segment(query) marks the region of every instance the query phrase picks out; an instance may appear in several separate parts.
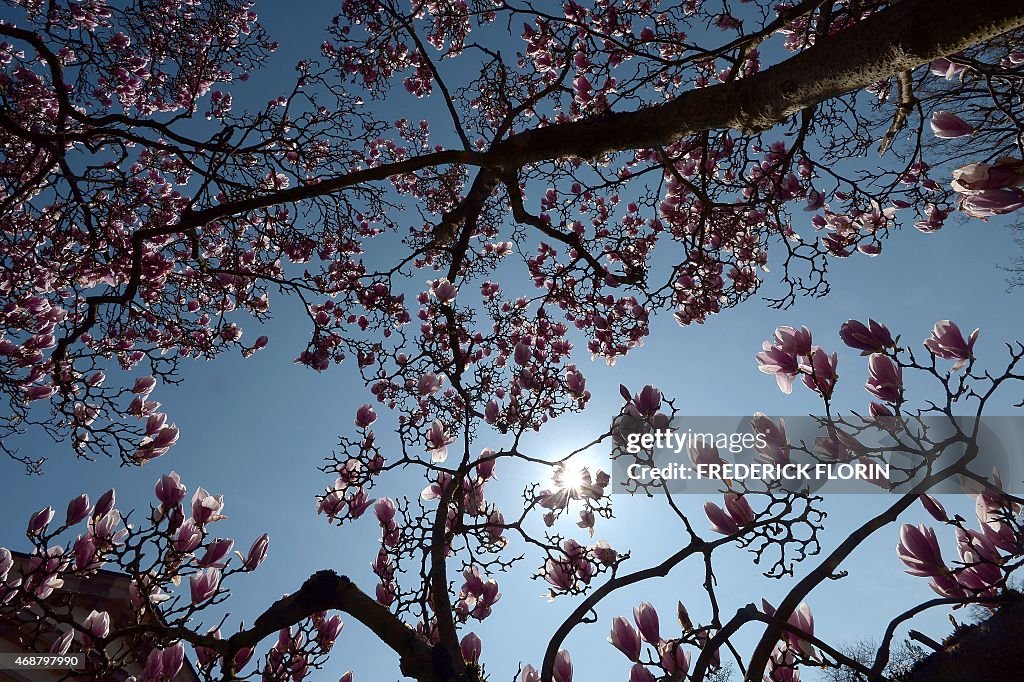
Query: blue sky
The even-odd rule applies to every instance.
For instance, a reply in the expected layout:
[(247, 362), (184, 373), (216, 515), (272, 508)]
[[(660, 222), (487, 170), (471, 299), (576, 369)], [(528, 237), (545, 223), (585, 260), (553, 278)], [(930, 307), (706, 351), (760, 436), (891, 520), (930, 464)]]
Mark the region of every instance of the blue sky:
[[(247, 361), (233, 355), (183, 366), (184, 385), (158, 388), (153, 396), (181, 430), (181, 438), (170, 454), (140, 469), (118, 468), (114, 461), (74, 461), (69, 449), (37, 437), (29, 446), (50, 459), (44, 477), (25, 477), (15, 465), (0, 461), (0, 545), (24, 550), (23, 528), (31, 511), (50, 504), (61, 512), (68, 499), (84, 491), (93, 499), (113, 484), (119, 491), (119, 508), (147, 507), (158, 475), (175, 469), (192, 492), (198, 485), (225, 497), (227, 518), (216, 532), (234, 538), (243, 551), (263, 530), (271, 534), (270, 556), (259, 572), (232, 583), (231, 622), (250, 621), (276, 598), (297, 588), (314, 571), (333, 567), (371, 592), (375, 581), (368, 567), (376, 552), (379, 530), (371, 514), (340, 530), (315, 515), (314, 495), (331, 481), (316, 469), (341, 434), (350, 428), (357, 405), (369, 401), (353, 365), (342, 365), (320, 375), (292, 363), (305, 344), (307, 325), (297, 300), (278, 299), (273, 320), (262, 330), (247, 324), (247, 338), (268, 333), (271, 345)], [(951, 223), (940, 233), (924, 236), (908, 225), (887, 242), (882, 257), (833, 261), (832, 293), (824, 299), (801, 299), (788, 311), (771, 310), (756, 298), (701, 325), (682, 329), (667, 315), (659, 316), (645, 345), (611, 368), (578, 355), (595, 398), (586, 413), (557, 420), (526, 445), (535, 455), (557, 457), (579, 444), (579, 434), (604, 427), (619, 407), (618, 383), (634, 389), (654, 382), (689, 414), (745, 415), (757, 410), (772, 414), (803, 414), (819, 410), (815, 395), (799, 386), (790, 397), (780, 394), (772, 378), (758, 373), (753, 356), (778, 324), (808, 325), (818, 344), (840, 353), (838, 397), (842, 407), (865, 407), (865, 362), (838, 341), (838, 326), (848, 318), (880, 320), (917, 347), (937, 320), (950, 318), (967, 331), (981, 327), (976, 353), (990, 367), (1000, 367), (1006, 355), (1001, 342), (1021, 337), (1021, 292), (1006, 292), (1006, 273), (997, 269), (1019, 251), (1003, 221)], [(904, 575), (895, 554), (898, 527), (883, 529), (855, 555), (848, 578), (823, 585), (810, 599), (820, 637), (842, 641), (878, 635), (888, 618), (931, 595), (925, 580)], [(531, 555), (521, 569), (497, 577), (504, 597), (489, 620), (473, 627), (484, 641), (483, 662), (495, 680), (509, 680), (520, 662), (539, 666), (548, 637), (576, 602), (567, 598), (548, 603), (543, 583), (528, 580), (539, 560)], [(647, 599), (660, 609), (664, 631), (674, 635), (674, 602), (682, 598), (697, 621), (706, 622), (708, 612), (698, 574), (685, 565), (665, 578), (613, 596), (602, 605), (597, 625), (580, 626), (568, 642), (579, 680), (627, 678), (629, 664), (605, 641), (612, 617)], [(685, 540), (660, 500), (615, 497), (616, 520), (598, 523), (597, 536), (634, 553), (629, 566), (633, 570), (661, 561)], [(256, 102), (270, 98), (259, 86), (288, 74), (296, 55), (289, 45), (315, 50), (320, 41), (303, 37), (306, 27), (325, 24), (336, 3), (304, 4), (301, 28), (287, 3), (272, 3), (260, 13), (284, 48), (267, 71), (252, 80)], [(348, 617), (328, 669), (312, 679), (335, 679), (349, 668), (362, 680), (399, 679), (396, 657)], [(776, 603), (794, 581), (763, 579), (744, 553), (730, 549), (719, 557), (718, 576), (724, 614), (763, 596)], [(871, 511), (892, 500), (884, 496), (837, 495), (827, 498), (826, 552)], [(512, 509), (523, 486), (538, 470), (498, 468), (499, 481), (488, 492), (503, 508)], [(424, 483), (412, 476), (396, 475), (377, 494), (415, 497)], [(934, 613), (914, 626), (939, 639), (949, 631), (945, 615)], [(699, 529), (706, 527), (700, 496), (684, 500)], [(396, 116), (420, 116), (404, 93), (393, 102)], [(949, 498), (946, 507), (968, 516), (973, 511), (968, 499)], [(927, 520), (916, 507), (905, 520)], [(1008, 413), (1008, 401), (995, 412)], [(559, 527), (571, 533), (571, 520)]]

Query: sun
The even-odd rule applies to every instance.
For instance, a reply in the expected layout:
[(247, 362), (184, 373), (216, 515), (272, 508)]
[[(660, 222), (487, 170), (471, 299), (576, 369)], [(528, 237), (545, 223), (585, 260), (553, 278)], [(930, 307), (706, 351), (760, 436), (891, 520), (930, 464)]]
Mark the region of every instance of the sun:
[(579, 458), (573, 458), (572, 460), (558, 464), (552, 473), (552, 479), (555, 486), (560, 489), (569, 491), (577, 494), (583, 486), (589, 483), (589, 479), (592, 475), (586, 462)]

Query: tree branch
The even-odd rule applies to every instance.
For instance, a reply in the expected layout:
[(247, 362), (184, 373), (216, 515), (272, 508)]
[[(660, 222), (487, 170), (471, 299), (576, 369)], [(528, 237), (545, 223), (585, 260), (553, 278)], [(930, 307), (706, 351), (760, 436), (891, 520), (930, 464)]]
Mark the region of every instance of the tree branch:
[(1024, 25), (1024, 4), (1002, 0), (978, 0), (968, 10), (957, 0), (907, 0), (882, 11), (775, 66), (751, 76), (715, 86), (689, 91), (666, 103), (598, 119), (539, 128), (520, 133), (497, 145), (492, 153), (506, 170), (554, 158), (568, 157), (593, 158), (616, 151), (665, 145), (691, 134), (706, 130), (728, 128), (751, 132), (766, 130), (802, 109), (834, 97), (869, 86), (879, 80), (967, 48)]
[(340, 576), (328, 569), (316, 573), (306, 580), (298, 591), (277, 601), (258, 617), (252, 627), (235, 634), (217, 647), (228, 661), (242, 648), (253, 648), (263, 639), (320, 611), (337, 610), (347, 613), (371, 630), (379, 639), (399, 655), (402, 674), (424, 682), (442, 682), (435, 672), (435, 658), (439, 653), (388, 609), (364, 593), (347, 576)]

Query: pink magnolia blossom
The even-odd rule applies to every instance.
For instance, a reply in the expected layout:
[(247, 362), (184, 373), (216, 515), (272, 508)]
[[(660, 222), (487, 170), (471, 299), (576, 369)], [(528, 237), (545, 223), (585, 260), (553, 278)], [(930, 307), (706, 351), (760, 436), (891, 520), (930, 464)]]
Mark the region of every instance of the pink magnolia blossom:
[(739, 528), (736, 522), (727, 512), (711, 501), (707, 501), (704, 506), (704, 510), (711, 524), (711, 530), (724, 535), (730, 535), (738, 532)]
[(203, 525), (217, 521), (226, 517), (220, 513), (223, 508), (223, 495), (214, 496), (207, 492), (204, 488), (200, 487), (196, 491), (192, 498), (191, 507), (192, 517), (198, 525)]
[(322, 618), (315, 621), (317, 633), (316, 640), (321, 649), (325, 651), (329, 651), (340, 634), (344, 627), (344, 623), (340, 616), (336, 615), (329, 618)]
[(642, 637), (646, 642), (653, 644), (657, 644), (660, 640), (659, 620), (657, 612), (653, 606), (648, 602), (643, 602), (638, 606), (633, 608), (633, 613), (635, 622)]
[(162, 603), (171, 599), (170, 595), (163, 592), (159, 585), (151, 574), (143, 574), (137, 580), (133, 581), (129, 584), (129, 599), (132, 606), (135, 610), (138, 610)]
[(396, 508), (394, 502), (388, 496), (377, 500), (374, 505), (374, 509), (375, 515), (380, 523), (385, 526), (390, 524), (394, 518), (396, 513)]
[(143, 682), (157, 682), (164, 679), (170, 679), (163, 673), (163, 657), (160, 649), (153, 648), (147, 657), (145, 665), (141, 673), (140, 677)]
[(441, 387), (441, 380), (433, 373), (429, 372), (420, 376), (417, 381), (417, 393), (422, 396), (432, 395), (438, 392)]
[(731, 492), (726, 492), (724, 496), (726, 510), (739, 527), (742, 527), (754, 523), (755, 515), (745, 496)]
[(321, 498), (317, 499), (317, 514), (324, 513), (330, 521), (341, 515), (347, 505), (347, 502), (342, 491), (337, 489), (330, 490)]
[(834, 434), (826, 436), (815, 438), (814, 443), (814, 450), (831, 460), (839, 462), (849, 462), (852, 456), (841, 438)]
[(724, 464), (725, 460), (720, 455), (720, 453), (716, 445), (703, 443), (689, 446), (688, 451), (689, 458), (695, 467), (703, 465), (716, 464)]
[(799, 670), (796, 665), (796, 657), (787, 641), (783, 640), (776, 644), (770, 657), (766, 682), (800, 682)]
[(932, 577), (944, 574), (948, 571), (942, 559), (941, 552), (933, 529), (924, 525), (914, 526), (910, 524), (903, 524), (900, 533), (900, 541), (897, 548), (897, 552), (900, 559), (907, 567), (907, 573), (918, 576)]
[(471, 595), (475, 597), (482, 596), (484, 589), (484, 581), (478, 566), (474, 565), (463, 571), (464, 582), (460, 590), (461, 596)]
[(394, 584), (390, 582), (386, 583), (377, 583), (375, 590), (375, 596), (377, 601), (384, 606), (390, 606), (397, 597)]
[(786, 464), (790, 462), (789, 451), (789, 445), (785, 429), (785, 420), (779, 419), (778, 425), (764, 413), (756, 412), (750, 422), (754, 432), (762, 437), (764, 445), (756, 444), (755, 449), (758, 455), (756, 460), (767, 463)]
[(482, 643), (479, 637), (475, 633), (470, 632), (461, 639), (460, 646), (462, 656), (467, 663), (476, 664), (479, 660), (482, 647)]
[(224, 559), (230, 554), (235, 542), (231, 539), (218, 538), (207, 544), (203, 557), (198, 560), (197, 564), (201, 567), (212, 567), (224, 568)]
[(571, 658), (567, 650), (561, 648), (556, 655), (553, 668), (553, 678), (554, 682), (572, 682), (573, 668)]
[(347, 500), (350, 515), (352, 519), (357, 519), (376, 501), (372, 498), (369, 498), (364, 489), (360, 487), (353, 496)]
[[(256, 539), (251, 546), (247, 554), (243, 559), (243, 568), (247, 571), (252, 571), (259, 567), (263, 562), (267, 555), (269, 544), (269, 535), (264, 533)], [(238, 557), (242, 558), (240, 553)]]
[(799, 363), (797, 358), (780, 348), (765, 341), (763, 345), (763, 351), (757, 354), (756, 358), (759, 364), (759, 370), (763, 373), (775, 375), (779, 388), (784, 393), (789, 395), (792, 391), (793, 380), (799, 375)]
[(523, 667), (520, 675), (519, 682), (541, 682), (540, 674), (532, 665), (528, 664)]
[(249, 647), (243, 647), (234, 655), (233, 662), (236, 670), (240, 670), (243, 669), (253, 656), (254, 649)]
[(73, 551), (75, 555), (75, 569), (81, 571), (92, 571), (102, 567), (102, 561), (97, 559), (97, 554), (98, 550), (95, 540), (91, 534), (83, 536), (78, 536), (73, 545)]
[(73, 641), (75, 632), (73, 629), (69, 629), (54, 641), (48, 649), (48, 653), (59, 655), (64, 655), (68, 652)]
[(661, 392), (655, 387), (647, 384), (633, 399), (633, 403), (641, 414), (647, 416), (653, 416), (660, 408), (662, 399)]
[(979, 334), (980, 329), (975, 329), (966, 341), (958, 326), (950, 320), (941, 320), (935, 324), (930, 337), (924, 343), (925, 347), (938, 358), (958, 360), (952, 369), (957, 372), (966, 362), (973, 357), (973, 348)]
[(919, 499), (926, 510), (935, 520), (944, 523), (949, 520), (944, 507), (935, 497), (927, 494), (920, 494)]
[(514, 351), (513, 358), (516, 364), (521, 365), (526, 365), (532, 360), (532, 349), (525, 343), (521, 342), (516, 344)]
[(188, 519), (184, 521), (175, 534), (172, 545), (176, 551), (183, 554), (187, 554), (192, 552), (199, 547), (202, 541), (202, 533), (198, 524), (192, 519)]
[(137, 378), (132, 389), (133, 394), (145, 396), (149, 395), (155, 386), (157, 380), (152, 376), (146, 376)]
[(674, 680), (684, 680), (689, 670), (691, 660), (690, 653), (682, 648), (678, 641), (664, 641), (659, 647), (660, 664), (671, 677)]
[[(203, 669), (207, 668), (214, 664), (217, 660), (218, 656), (215, 650), (205, 647), (196, 645), (194, 648), (199, 667)], [(221, 633), (219, 627), (214, 626), (206, 632), (206, 635), (214, 639), (218, 640), (222, 639)]]
[(1002, 571), (996, 566), (992, 564), (977, 564), (961, 571), (954, 576), (957, 582), (968, 594), (991, 593), (995, 585), (1002, 579)]
[(812, 336), (810, 331), (805, 325), (799, 329), (789, 326), (781, 326), (776, 329), (774, 336), (776, 345), (786, 353), (795, 356), (804, 356), (809, 354), (812, 349)]
[(577, 488), (577, 492), (581, 498), (589, 498), (595, 500), (601, 499), (606, 493), (606, 489), (610, 482), (610, 474), (598, 468), (592, 478), (589, 468), (585, 467), (580, 470), (579, 477), (581, 479)]
[(187, 488), (181, 483), (180, 476), (173, 471), (169, 474), (163, 475), (157, 482), (155, 488), (155, 495), (164, 507), (169, 509), (178, 505), (183, 500), (187, 493)]
[(578, 397), (584, 396), (586, 393), (586, 379), (580, 371), (572, 370), (568, 370), (566, 374), (566, 386), (570, 393)]
[(582, 509), (580, 512), (580, 521), (576, 522), (578, 527), (588, 530), (591, 536), (593, 536), (594, 528), (596, 520), (595, 515), (591, 509)]
[(444, 426), (439, 420), (435, 420), (432, 425), (427, 437), (428, 449), (431, 453), (431, 458), (432, 462), (437, 463), (444, 462), (447, 458), (448, 453), (447, 446), (454, 442), (454, 438), (450, 436)]
[(431, 293), (440, 301), (446, 303), (454, 300), (457, 292), (456, 288), (447, 278), (442, 278), (431, 283)]
[(178, 675), (183, 665), (184, 659), (184, 647), (180, 641), (172, 646), (165, 649), (161, 652), (162, 664), (162, 674), (171, 679)]
[[(720, 651), (717, 647), (710, 655), (708, 661), (709, 669), (714, 670), (718, 670), (721, 666), (721, 660)], [(695, 633), (698, 645), (703, 651), (708, 645), (711, 637), (708, 631), (703, 629)]]
[(29, 401), (33, 401), (45, 399), (51, 397), (56, 391), (56, 387), (52, 385), (41, 385), (39, 386), (32, 386), (26, 389), (26, 396)]
[(487, 520), (486, 529), (489, 537), (492, 542), (504, 543), (505, 541), (503, 537), (505, 520), (501, 510), (494, 509), (488, 516)]
[(876, 353), (871, 355), (868, 365), (869, 371), (869, 377), (865, 386), (868, 392), (880, 400), (892, 403), (900, 403), (903, 399), (903, 391), (902, 368), (887, 356)]
[(874, 423), (881, 428), (891, 432), (896, 430), (899, 425), (899, 420), (892, 411), (882, 403), (871, 401), (869, 404), (869, 416)]
[(640, 637), (630, 622), (623, 617), (618, 616), (613, 619), (611, 631), (608, 641), (634, 662), (638, 660), (641, 652), (641, 642)]
[(955, 63), (945, 58), (940, 58), (931, 62), (929, 66), (930, 72), (935, 75), (950, 80), (959, 77), (965, 71), (966, 67), (960, 64)]
[(1009, 553), (1016, 554), (1020, 548), (1020, 541), (1012, 526), (1005, 521), (1007, 514), (1011, 515), (1019, 511), (1015, 505), (1009, 505), (1003, 497), (992, 493), (986, 490), (972, 493), (975, 499), (975, 511), (983, 533), (995, 546)]
[(61, 546), (55, 545), (41, 552), (36, 548), (29, 560), (24, 586), (25, 590), (40, 599), (46, 599), (57, 589), (61, 588), (65, 584), (61, 574), (69, 563)]
[(65, 525), (69, 526), (77, 524), (88, 517), (91, 511), (91, 507), (88, 495), (83, 493), (70, 501), (67, 507)]
[(677, 619), (683, 631), (688, 632), (693, 629), (692, 621), (684, 604), (680, 600), (677, 603)]
[(974, 163), (968, 164), (953, 171), (951, 186), (956, 192), (966, 195), (971, 195), (983, 192), (1011, 188), (1024, 182), (1024, 163), (1020, 159), (998, 159), (994, 164), (980, 163)]
[(148, 433), (151, 429), (147, 426), (147, 435), (142, 441), (139, 448), (134, 456), (135, 461), (141, 464), (164, 454), (176, 443), (179, 437), (179, 430), (176, 425), (162, 426), (163, 420), (159, 418), (152, 427), (152, 433)]
[(218, 568), (210, 567), (198, 571), (190, 577), (190, 590), (192, 603), (196, 605), (203, 603), (213, 597), (217, 592), (219, 588), (221, 577), (221, 572)]
[(164, 426), (161, 421), (159, 428), (154, 428), (154, 433), (149, 436), (149, 440), (144, 440), (143, 444), (155, 450), (165, 450), (177, 442), (179, 435), (179, 431), (175, 424)]
[[(790, 615), (788, 619), (788, 623), (809, 636), (814, 636), (814, 619), (808, 604), (802, 602)], [(815, 653), (809, 642), (793, 632), (787, 632), (785, 636), (791, 645), (795, 648), (801, 651), (803, 655), (811, 658), (815, 658)]]
[(817, 392), (826, 400), (830, 399), (838, 378), (837, 370), (838, 360), (837, 354), (827, 354), (822, 348), (815, 348), (811, 354), (811, 362), (803, 367), (804, 371), (803, 382), (809, 388)]
[(377, 417), (376, 413), (372, 406), (368, 404), (364, 404), (358, 408), (354, 424), (360, 428), (367, 428), (375, 422)]
[(881, 352), (886, 348), (894, 347), (895, 343), (888, 329), (883, 325), (870, 318), (867, 326), (856, 320), (851, 319), (841, 325), (840, 332), (840, 337), (847, 346), (862, 351), (862, 355)]
[(958, 598), (967, 596), (962, 586), (953, 574), (944, 574), (933, 577), (929, 582), (929, 587), (937, 594), (943, 597), (949, 597)]
[(975, 132), (973, 127), (957, 115), (948, 112), (940, 111), (934, 111), (930, 121), (931, 128), (936, 137), (946, 139), (950, 139), (969, 136)]
[(987, 536), (983, 533), (958, 527), (955, 531), (958, 553), (962, 561), (968, 565), (980, 562), (985, 562), (997, 564), (1002, 562), (997, 548)]
[(544, 571), (543, 575), (546, 581), (558, 589), (565, 591), (571, 589), (575, 582), (572, 572), (567, 562), (557, 561), (553, 559), (548, 559), (545, 563)]
[(803, 211), (814, 212), (819, 210), (825, 206), (826, 198), (825, 194), (812, 189), (808, 192), (805, 205)]
[(985, 534), (970, 530), (965, 530), (958, 527), (956, 530), (957, 548), (960, 558), (966, 569), (956, 573), (956, 580), (965, 588), (972, 591), (987, 591), (1002, 579), (1003, 575), (1000, 565), (1002, 561), (997, 548)]
[(971, 217), (983, 219), (998, 215), (1010, 213), (1024, 207), (1024, 192), (1015, 188), (1005, 188), (980, 191), (963, 197), (960, 203), (960, 209)]
[(647, 667), (639, 663), (637, 663), (630, 669), (629, 682), (656, 682), (656, 678)]
[(452, 475), (446, 472), (439, 472), (437, 481), (424, 488), (420, 495), (422, 499), (428, 501), (440, 499), (450, 484), (452, 479)]
[(486, 448), (481, 451), (480, 457), (476, 466), (477, 475), (484, 480), (489, 480), (496, 477), (493, 474), (497, 459), (494, 450), (490, 448)]
[(108, 612), (92, 610), (82, 623), (82, 625), (89, 633), (92, 638), (99, 639), (107, 637), (110, 631), (110, 617)]
[(55, 513), (54, 509), (49, 506), (32, 514), (29, 521), (27, 529), (27, 535), (32, 536), (41, 535), (46, 529), (53, 518)]
[(343, 489), (350, 485), (358, 485), (362, 474), (363, 464), (358, 459), (352, 458), (348, 458), (342, 466), (336, 468), (339, 475), (336, 484), (336, 488)]

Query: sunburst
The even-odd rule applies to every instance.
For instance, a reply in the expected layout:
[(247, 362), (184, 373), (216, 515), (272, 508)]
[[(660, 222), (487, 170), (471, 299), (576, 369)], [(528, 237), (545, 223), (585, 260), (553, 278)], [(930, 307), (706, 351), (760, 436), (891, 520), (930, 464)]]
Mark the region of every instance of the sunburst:
[(556, 466), (552, 473), (552, 479), (554, 484), (558, 489), (565, 490), (574, 494), (578, 494), (582, 488), (590, 483), (590, 475), (589, 468), (580, 458), (574, 458), (573, 460), (561, 463)]

